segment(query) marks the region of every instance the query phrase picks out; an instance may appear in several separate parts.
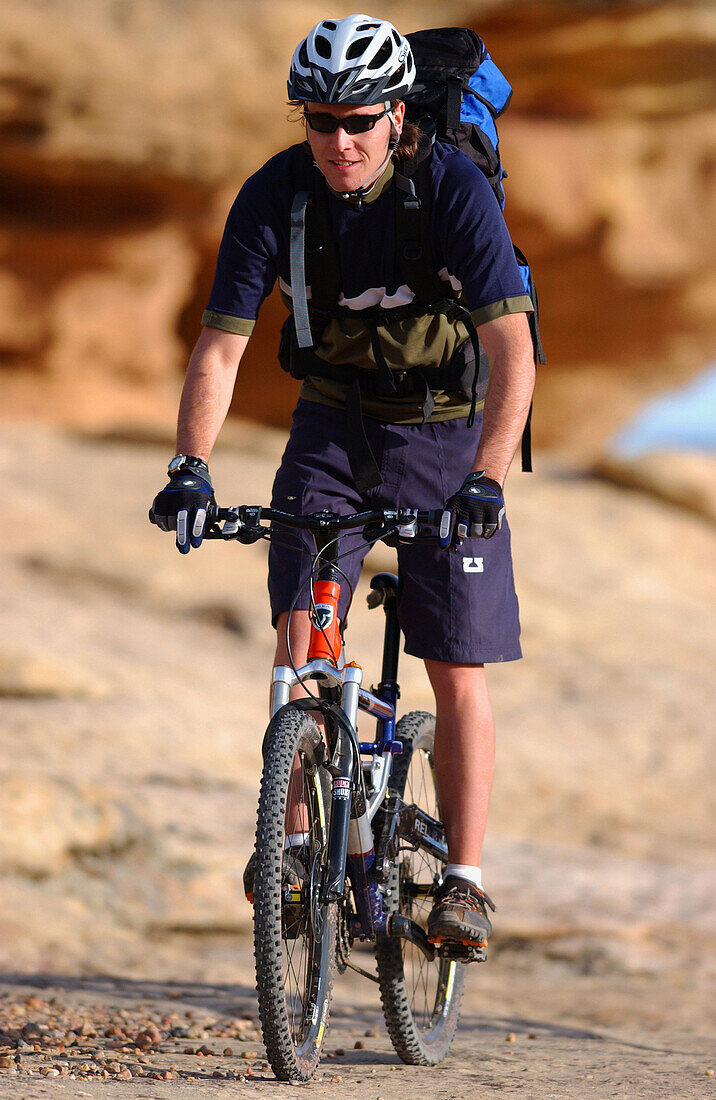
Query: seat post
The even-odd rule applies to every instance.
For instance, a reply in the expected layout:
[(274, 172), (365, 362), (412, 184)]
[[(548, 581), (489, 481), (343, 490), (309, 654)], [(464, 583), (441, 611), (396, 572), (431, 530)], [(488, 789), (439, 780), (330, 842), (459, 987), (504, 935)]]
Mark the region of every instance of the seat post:
[(393, 702), (397, 701), (399, 690), (397, 680), (401, 634), (397, 612), (398, 576), (390, 573), (381, 573), (374, 576), (370, 583), (371, 589), (378, 592), (385, 612), (385, 623), (381, 678), (379, 689), (381, 696)]

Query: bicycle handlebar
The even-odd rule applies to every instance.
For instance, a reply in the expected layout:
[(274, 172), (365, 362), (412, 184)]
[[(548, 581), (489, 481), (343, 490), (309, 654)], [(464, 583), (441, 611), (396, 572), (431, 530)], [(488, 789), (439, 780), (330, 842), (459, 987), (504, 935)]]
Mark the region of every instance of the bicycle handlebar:
[(264, 537), (272, 523), (320, 534), (329, 534), (376, 524), (387, 527), (385, 535), (396, 534), (400, 541), (406, 541), (434, 539), (444, 546), (450, 545), (454, 517), (450, 510), (442, 509), (424, 510), (407, 508), (374, 510), (342, 515), (326, 509), (306, 515), (296, 515), (268, 507), (242, 505), (223, 508), (211, 503), (207, 510), (205, 538), (252, 542)]

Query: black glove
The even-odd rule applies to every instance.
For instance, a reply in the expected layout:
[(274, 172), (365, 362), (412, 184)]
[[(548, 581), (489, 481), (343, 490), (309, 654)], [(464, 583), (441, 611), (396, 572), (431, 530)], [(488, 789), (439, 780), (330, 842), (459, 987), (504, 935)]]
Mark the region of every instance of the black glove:
[(176, 545), (180, 552), (186, 554), (192, 548), (198, 548), (203, 540), (208, 503), (215, 503), (212, 483), (207, 464), (192, 456), (179, 456), (186, 459), (177, 469), (171, 469), (177, 459), (170, 465), (168, 485), (156, 496), (149, 514), (149, 519), (164, 531), (177, 530)]
[(446, 508), (454, 512), (456, 537), (458, 541), (469, 536), (491, 538), (500, 527), (505, 513), (504, 501), (502, 488), (498, 482), (486, 476), (484, 472), (479, 471), (468, 474), (461, 487), (446, 503)]

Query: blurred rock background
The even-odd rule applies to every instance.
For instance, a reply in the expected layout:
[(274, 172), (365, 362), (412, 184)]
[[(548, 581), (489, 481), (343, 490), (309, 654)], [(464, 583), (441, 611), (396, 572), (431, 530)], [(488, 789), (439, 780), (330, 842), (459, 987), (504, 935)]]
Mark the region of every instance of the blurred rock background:
[[(285, 75), (292, 48), (326, 10), (305, 0), (5, 0), (0, 9), (0, 471), (6, 491), (0, 562), (0, 773), (1, 967), (233, 980), (238, 960), (251, 973), (241, 873), (250, 846), (272, 636), (261, 601), (265, 575), (263, 548), (208, 547), (184, 560), (144, 520), (169, 455), (182, 375), (207, 297), (224, 218), (241, 182), (265, 157), (299, 137), (285, 104)], [(512, 104), (500, 126), (511, 229), (536, 270), (548, 364), (540, 373), (534, 416), (537, 474), (511, 474), (510, 497), (528, 662), (492, 673), (501, 744), (491, 823), (488, 879), (501, 904), (495, 969), (479, 976), (503, 1011), (527, 1011), (604, 1025), (700, 1025), (714, 1004), (709, 958), (714, 958), (713, 729), (713, 458), (702, 452), (619, 456), (609, 441), (646, 399), (694, 379), (716, 358), (716, 10), (711, 2), (447, 2), (398, 1), (373, 8), (406, 31), (440, 22), (475, 26), (515, 88)], [(274, 363), (280, 303), (267, 301), (237, 386), (232, 415), (212, 465), (225, 500), (266, 500), (293, 401), (292, 384)], [(358, 597), (351, 632), (363, 658), (376, 632)], [(405, 664), (406, 701), (430, 705), (421, 668)], [(331, 14), (354, 10), (341, 0)]]
[[(299, 136), (284, 103), (286, 69), (294, 44), (321, 13), (316, 3), (219, 0), (96, 0), (7, 0), (0, 13), (0, 391), (5, 412), (90, 426), (122, 421), (164, 422), (175, 397), (211, 283), (218, 239), (234, 192), (263, 159)], [(507, 216), (513, 235), (534, 263), (550, 367), (540, 377), (535, 423), (536, 443), (579, 458), (590, 454), (650, 394), (691, 377), (716, 353), (716, 12), (711, 2), (565, 2), (542, 0), (537, 3), (442, 4), (441, 20), (475, 26), (514, 86), (513, 101), (501, 124), (502, 155), (509, 174)], [(279, 426), (287, 422), (293, 394), (275, 364), (275, 328), (282, 307), (271, 299), (251, 349), (233, 408), (238, 414)], [(435, 23), (430, 4), (393, 2), (382, 11), (406, 31)], [(346, 15), (351, 7), (339, 2), (332, 10)]]

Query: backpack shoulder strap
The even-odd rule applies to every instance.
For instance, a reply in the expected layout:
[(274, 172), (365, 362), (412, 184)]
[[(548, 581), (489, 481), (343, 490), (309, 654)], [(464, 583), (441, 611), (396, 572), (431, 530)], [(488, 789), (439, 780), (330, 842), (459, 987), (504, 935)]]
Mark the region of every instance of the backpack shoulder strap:
[(295, 191), (292, 203), (291, 211), (289, 255), (294, 327), (299, 348), (312, 347), (313, 343), (307, 300), (307, 281), (305, 259), (306, 215), (311, 193), (306, 190)]
[[(314, 163), (307, 144), (296, 145), (291, 169), (294, 194), (292, 209), (292, 285), (294, 281), (294, 259), (299, 287), (311, 286), (311, 307), (317, 311), (331, 311), (337, 307), (340, 291), (340, 274), (336, 249), (332, 233), (327, 193), (323, 178)], [(303, 238), (300, 258), (302, 266), (302, 274), (298, 269), (299, 245), (294, 243), (294, 234), (297, 240), (300, 230), (299, 222), (303, 224)], [(294, 309), (297, 300), (294, 296)]]
[(431, 242), (430, 225), (431, 199), (427, 168), (434, 140), (430, 139), (429, 147), (420, 148), (415, 156), (400, 162), (400, 167), (395, 169), (396, 239), (399, 265), (404, 279), (417, 298), (427, 302), (433, 302), (447, 297), (445, 284), (438, 276)]
[[(533, 312), (527, 316), (532, 340), (535, 365), (544, 365), (546, 360), (541, 340), (539, 322), (539, 307), (537, 293), (529, 264), (523, 252), (513, 244), (514, 253), (519, 265), (527, 274), (528, 290), (533, 306)], [(522, 438), (521, 447), (522, 471), (527, 472), (532, 472), (531, 425), (533, 405), (531, 401)]]

